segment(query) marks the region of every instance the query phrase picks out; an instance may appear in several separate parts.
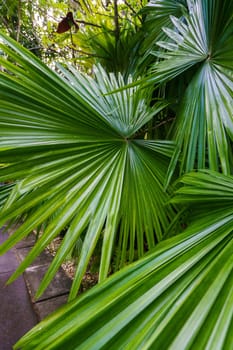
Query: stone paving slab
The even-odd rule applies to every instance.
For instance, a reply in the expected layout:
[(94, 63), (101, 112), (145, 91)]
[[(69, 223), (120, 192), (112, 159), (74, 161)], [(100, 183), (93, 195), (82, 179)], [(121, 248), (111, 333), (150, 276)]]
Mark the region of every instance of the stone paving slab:
[[(17, 268), (18, 264), (16, 257), (13, 250), (10, 250), (2, 256), (0, 256), (0, 273), (3, 272), (12, 272)], [(7, 239), (9, 237), (6, 231), (5, 233), (3, 229), (4, 228), (0, 229), (0, 245), (4, 243)]]
[(6, 233), (3, 228), (1, 229), (0, 230), (0, 244), (2, 244), (8, 237), (7, 231)]
[[(0, 256), (0, 350), (12, 350), (12, 346), (29, 330), (41, 320), (61, 306), (66, 303), (71, 284), (70, 278), (65, 273), (61, 267), (55, 277), (41, 298), (35, 301), (35, 293), (52, 259), (49, 252), (45, 251), (34, 261), (32, 265), (25, 270), (24, 274), (8, 286), (4, 286), (6, 282), (22, 260), (29, 252), (35, 241), (35, 234), (30, 234), (27, 238), (20, 242), (16, 245), (17, 249), (14, 248), (2, 256)], [(8, 233), (4, 233), (0, 228), (0, 245), (8, 238)], [(12, 234), (12, 228), (9, 233)]]
[[(0, 256), (0, 273), (3, 272), (12, 272), (17, 268), (18, 264), (16, 257), (13, 251), (9, 251), (5, 254), (2, 256)], [(8, 237), (8, 234), (5, 232), (3, 232), (3, 229), (0, 229), (0, 245), (6, 241)]]
[(36, 240), (36, 238), (34, 234), (32, 233), (30, 234), (24, 239), (16, 244), (15, 247), (15, 248), (19, 249), (17, 248), (31, 247), (35, 244)]
[[(51, 254), (47, 251), (49, 250), (45, 250), (29, 265), (32, 266), (37, 266), (48, 265), (52, 262), (53, 258)], [(20, 262), (24, 260), (31, 250), (31, 247), (21, 247), (16, 249), (17, 255), (19, 259)]]
[(4, 256), (0, 256), (0, 273), (3, 272), (9, 272), (13, 273), (16, 268), (17, 268), (18, 264), (16, 257), (13, 251), (11, 250), (12, 251), (8, 251)]
[(54, 278), (45, 291), (41, 297), (35, 300), (35, 295), (38, 288), (42, 279), (47, 271), (48, 267), (47, 265), (39, 266), (35, 266), (27, 268), (24, 273), (25, 279), (28, 287), (29, 293), (33, 302), (40, 301), (55, 297), (61, 295), (67, 294), (69, 292), (71, 285), (71, 280), (66, 276), (65, 272), (61, 269), (59, 269)]
[(36, 314), (33, 308), (27, 292), (23, 277), (19, 277), (16, 281), (9, 285), (5, 286), (6, 281), (7, 281), (11, 274), (12, 273), (0, 273), (0, 301), (1, 299), (0, 308), (0, 350), (12, 350), (12, 346), (27, 332), (38, 323)]
[(66, 295), (63, 295), (42, 301), (37, 302), (34, 304), (34, 308), (38, 316), (39, 321), (43, 320), (45, 317), (49, 315), (56, 310), (61, 306), (65, 304), (66, 304), (68, 298), (68, 294), (64, 294)]
[[(37, 324), (38, 320), (27, 291), (23, 277), (21, 276), (9, 286), (5, 284), (15, 269), (17, 268), (18, 264), (14, 248), (2, 256), (0, 256), (0, 350), (12, 350), (12, 346), (29, 330), (35, 325)], [(3, 233), (3, 229), (0, 229), (0, 244), (2, 244), (8, 237), (7, 233)]]

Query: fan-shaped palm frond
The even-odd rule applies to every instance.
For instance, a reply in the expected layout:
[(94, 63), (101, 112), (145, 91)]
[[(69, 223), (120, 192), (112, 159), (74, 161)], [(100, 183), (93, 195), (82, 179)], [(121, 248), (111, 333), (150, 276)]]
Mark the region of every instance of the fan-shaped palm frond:
[(232, 2), (226, 1), (187, 1), (190, 13), (181, 19), (172, 16), (173, 29), (163, 28), (170, 40), (157, 43), (167, 52), (157, 52), (164, 60), (155, 65), (153, 74), (149, 79), (154, 83), (168, 82), (174, 79), (182, 80), (184, 74), (192, 68), (192, 74), (186, 83), (187, 87), (181, 102), (175, 126), (174, 137), (177, 143), (177, 147), (168, 174), (168, 180), (173, 171), (179, 155), (182, 149), (181, 172), (187, 172), (195, 168), (204, 168), (208, 165), (212, 170), (220, 170), (226, 174), (231, 174), (233, 167), (231, 156), (232, 149), (229, 141), (233, 139), (232, 98), (233, 94), (232, 71), (233, 66), (232, 62), (233, 48), (231, 41), (233, 32), (232, 18), (233, 8)]
[(90, 258), (100, 237), (103, 236), (99, 278), (102, 280), (108, 275), (114, 246), (118, 244), (117, 268), (143, 255), (146, 250), (150, 249), (160, 240), (174, 215), (174, 210), (171, 205), (166, 205), (169, 196), (163, 189), (163, 181), (173, 146), (169, 141), (152, 141), (134, 138), (135, 133), (158, 112), (167, 105), (159, 101), (154, 107), (149, 107), (150, 93), (137, 87), (109, 95), (104, 93), (120, 88), (124, 82), (122, 76), (107, 75), (101, 67), (96, 68), (95, 78), (85, 76), (72, 69), (66, 70), (60, 66), (61, 76), (50, 70), (35, 57), (3, 34), (1, 47), (10, 59), (0, 61), (6, 71), (0, 73), (0, 131), (1, 138), (0, 149), (1, 163), (5, 164), (0, 170), (0, 180), (14, 179), (16, 183), (9, 198), (2, 209), (0, 224), (26, 214), (27, 218), (20, 228), (0, 248), (2, 254), (24, 237), (33, 229), (48, 221), (45, 231), (11, 279), (16, 278), (64, 227), (69, 226), (67, 234), (42, 283), (38, 295), (42, 293), (84, 230), (86, 233), (76, 275), (71, 292), (71, 298), (75, 297)]
[(189, 173), (181, 179), (184, 185), (180, 188), (174, 198), (174, 202), (190, 202), (194, 221), (183, 234), (159, 243), (155, 250), (134, 264), (125, 268), (78, 299), (62, 308), (50, 317), (42, 322), (21, 339), (16, 347), (24, 350), (35, 349), (61, 349), (65, 348), (94, 350), (115, 349), (180, 349), (185, 350), (192, 349), (231, 350), (233, 345), (232, 331), (233, 297), (232, 289), (233, 267), (233, 177), (225, 176), (215, 172)]

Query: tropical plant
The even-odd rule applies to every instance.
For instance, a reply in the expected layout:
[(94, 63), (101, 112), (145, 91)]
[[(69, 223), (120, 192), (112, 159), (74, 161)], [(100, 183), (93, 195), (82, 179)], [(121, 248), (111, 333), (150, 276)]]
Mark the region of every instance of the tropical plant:
[[(100, 270), (100, 280), (106, 279), (84, 295), (72, 301), (42, 322), (19, 341), (15, 348), (30, 349), (158, 349), (232, 349), (233, 296), (232, 291), (233, 205), (232, 108), (232, 65), (233, 3), (226, 0), (189, 0), (185, 1), (159, 0), (153, 1), (143, 11), (145, 28), (150, 27), (151, 46), (146, 41), (141, 63), (150, 62), (153, 55), (157, 58), (148, 75), (135, 83), (129, 76), (126, 89), (123, 75), (108, 74), (97, 65), (94, 79), (78, 73), (71, 67), (67, 70), (60, 66), (60, 75), (52, 71), (14, 42), (3, 35), (1, 49), (10, 57), (10, 61), (2, 59), (1, 63), (5, 70), (0, 76), (1, 96), (0, 116), (1, 136), (0, 153), (1, 157), (0, 182), (10, 178), (15, 180), (15, 184), (1, 211), (0, 224), (24, 216), (25, 222), (0, 249), (2, 253), (28, 234), (36, 226), (48, 220), (45, 232), (11, 280), (17, 276), (64, 226), (69, 224), (69, 230), (56, 260), (52, 263), (38, 293), (42, 293), (65, 256), (79, 236), (87, 229), (78, 270), (69, 299), (74, 299), (87, 264), (99, 238), (103, 235), (103, 243)], [(150, 123), (157, 120), (158, 112), (166, 113), (168, 100), (175, 116), (172, 130), (164, 136), (175, 141), (148, 140)], [(114, 250), (118, 243), (119, 253), (116, 266), (122, 269), (107, 279)], [(172, 196), (171, 183), (175, 177), (177, 166), (183, 176), (177, 180), (175, 196)], [(183, 233), (175, 225), (186, 212), (187, 218), (184, 224), (188, 226)], [(167, 99), (159, 102), (153, 100), (162, 90)], [(153, 15), (158, 25), (152, 34)], [(169, 27), (160, 32), (162, 26), (167, 25), (171, 13)], [(158, 48), (153, 46), (158, 39)], [(163, 186), (166, 179), (166, 192)], [(172, 235), (168, 240), (163, 238)], [(130, 266), (122, 267), (131, 262)]]
[(120, 75), (107, 75), (101, 67), (96, 68), (95, 80), (78, 72), (71, 67), (69, 71), (60, 66), (61, 76), (52, 71), (31, 54), (4, 35), (0, 37), (7, 43), (0, 46), (10, 58), (19, 64), (16, 65), (2, 58), (1, 64), (8, 70), (0, 75), (1, 93), (0, 119), (1, 131), (1, 160), (5, 165), (0, 170), (0, 181), (15, 179), (15, 185), (9, 198), (2, 209), (0, 223), (24, 217), (24, 223), (0, 249), (2, 253), (24, 237), (34, 228), (47, 221), (46, 229), (30, 253), (13, 275), (11, 281), (18, 276), (63, 228), (69, 225), (68, 232), (41, 285), (38, 295), (46, 288), (64, 259), (74, 246), (82, 232), (87, 229), (77, 270), (70, 296), (75, 298), (83, 275), (99, 238), (103, 234), (99, 279), (103, 280), (109, 273), (114, 246), (118, 246), (118, 255), (115, 264), (116, 269), (142, 255), (162, 239), (167, 228), (175, 215), (175, 210), (171, 204), (167, 204), (169, 191), (163, 191), (163, 181), (174, 146), (170, 141), (136, 139), (134, 134), (167, 104), (160, 101), (150, 107), (151, 91), (136, 87), (109, 95), (105, 94), (124, 85), (124, 78)]
[(188, 203), (192, 208), (192, 222), (187, 230), (182, 234), (160, 243), (153, 251), (137, 262), (130, 266), (123, 269), (76, 300), (63, 307), (50, 317), (42, 322), (22, 338), (16, 346), (16, 349), (62, 349), (66, 348), (83, 350), (110, 349), (210, 349), (216, 350), (223, 349), (230, 350), (233, 344), (232, 331), (233, 297), (232, 289), (233, 267), (233, 177), (221, 175), (213, 171), (187, 174), (181, 179), (185, 186), (180, 188), (173, 200), (177, 202)]
[[(152, 69), (152, 74), (149, 79), (151, 83), (160, 84), (170, 81), (173, 87), (172, 95), (179, 103), (173, 135), (177, 146), (168, 173), (168, 181), (176, 165), (179, 156), (181, 155), (181, 164), (180, 169), (181, 173), (190, 171), (195, 168), (203, 168), (208, 167), (214, 170), (221, 171), (225, 174), (231, 174), (233, 169), (231, 140), (233, 139), (233, 130), (232, 109), (233, 105), (232, 94), (233, 88), (232, 75), (233, 63), (231, 57), (233, 53), (233, 47), (231, 41), (233, 30), (232, 22), (233, 4), (229, 2), (210, 1), (187, 1), (190, 15), (179, 18), (171, 16), (171, 20), (174, 25), (174, 29), (164, 28), (164, 32), (168, 35), (169, 40), (156, 42), (167, 51), (155, 53), (165, 59), (156, 63)], [(160, 5), (155, 2), (155, 7)], [(174, 88), (179, 91), (174, 93)]]

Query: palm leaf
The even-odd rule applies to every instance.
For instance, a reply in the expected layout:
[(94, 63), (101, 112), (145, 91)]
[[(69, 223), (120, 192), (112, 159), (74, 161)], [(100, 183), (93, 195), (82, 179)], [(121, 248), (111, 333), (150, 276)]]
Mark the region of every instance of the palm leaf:
[[(81, 297), (58, 310), (28, 333), (16, 344), (15, 349), (59, 349), (66, 348), (95, 350), (100, 349), (185, 349), (224, 349), (229, 350), (233, 347), (232, 328), (233, 302), (232, 286), (233, 260), (232, 252), (233, 246), (233, 177), (226, 176), (213, 172), (190, 173), (182, 178), (183, 185), (178, 191), (173, 201), (187, 203), (187, 195), (192, 203), (191, 210), (195, 219), (188, 229), (182, 234), (160, 243), (153, 251), (137, 262), (122, 270)], [(206, 213), (204, 218), (199, 216), (201, 211)]]
[(11, 192), (14, 185), (15, 184), (8, 184), (0, 183), (0, 207), (4, 205), (5, 205), (5, 203), (10, 194), (10, 192)]
[(176, 1), (172, 0), (152, 0), (144, 7), (140, 11), (145, 17), (143, 25), (143, 29), (147, 34), (143, 43), (142, 44), (142, 51), (150, 51), (158, 40), (165, 39), (166, 37), (161, 29), (164, 27), (171, 27), (171, 23), (170, 18), (171, 15), (178, 17), (182, 17), (187, 11), (187, 5), (185, 0), (180, 0)]
[(149, 79), (153, 84), (167, 82), (176, 79), (177, 83), (186, 77), (185, 73), (190, 71), (192, 75), (187, 82), (187, 88), (181, 101), (177, 119), (174, 130), (174, 139), (178, 145), (168, 172), (167, 184), (176, 165), (180, 153), (182, 150), (181, 172), (187, 172), (195, 168), (203, 168), (208, 166), (213, 170), (220, 170), (226, 174), (230, 174), (233, 168), (230, 142), (233, 138), (232, 109), (232, 93), (233, 89), (232, 78), (232, 60), (233, 48), (231, 42), (233, 31), (232, 18), (233, 6), (231, 2), (225, 1), (202, 1), (198, 0), (194, 2), (188, 0), (189, 14), (185, 16), (185, 20), (171, 17), (174, 28), (163, 28), (170, 40), (158, 42), (159, 46), (167, 51), (157, 52), (158, 55), (165, 59), (154, 66), (153, 74)]
[(83, 275), (99, 239), (103, 237), (99, 279), (103, 280), (109, 272), (115, 244), (119, 245), (118, 250), (116, 269), (141, 256), (161, 239), (175, 213), (172, 205), (166, 205), (170, 195), (163, 190), (163, 181), (170, 156), (173, 151), (173, 144), (168, 141), (152, 141), (134, 138), (137, 131), (167, 104), (162, 102), (157, 102), (153, 108), (149, 106), (151, 91), (142, 90), (139, 86), (106, 96), (107, 92), (118, 89), (124, 85), (123, 76), (107, 75), (101, 67), (96, 67), (95, 79), (76, 72), (71, 66), (68, 71), (60, 67), (60, 75), (50, 70), (35, 57), (12, 40), (1, 34), (4, 44), (0, 45), (10, 59), (0, 61), (8, 72), (1, 72), (0, 77), (1, 92), (0, 119), (1, 140), (0, 145), (1, 161), (4, 165), (0, 170), (0, 181), (15, 180), (16, 184), (1, 211), (0, 224), (22, 217), (27, 217), (22, 225), (0, 248), (1, 255), (36, 228), (47, 223), (42, 235), (10, 280), (14, 280), (65, 227), (69, 226), (67, 234), (38, 291), (38, 296), (45, 290), (62, 262), (71, 251), (82, 233), (86, 231), (76, 276), (73, 283), (70, 299), (76, 296)]

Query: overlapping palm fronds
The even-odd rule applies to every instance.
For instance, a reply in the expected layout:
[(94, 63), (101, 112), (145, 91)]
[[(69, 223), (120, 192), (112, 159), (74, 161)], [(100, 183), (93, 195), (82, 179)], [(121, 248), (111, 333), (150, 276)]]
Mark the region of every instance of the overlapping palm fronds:
[(52, 316), (38, 325), (19, 342), (16, 347), (27, 350), (44, 348), (53, 349), (60, 349), (65, 348), (94, 350), (99, 349), (154, 349), (211, 349), (215, 350), (224, 349), (229, 350), (233, 347), (232, 332), (233, 295), (232, 290), (233, 266), (233, 177), (210, 172), (191, 173), (181, 178), (184, 186), (179, 189), (173, 200), (177, 202), (191, 203), (193, 218), (189, 228), (182, 234), (160, 243), (151, 253), (132, 265), (120, 271), (79, 299), (69, 304)]
[(6, 165), (0, 169), (0, 181), (14, 179), (16, 183), (10, 196), (1, 211), (0, 224), (27, 214), (27, 218), (22, 225), (0, 249), (3, 253), (28, 234), (33, 229), (47, 222), (46, 228), (38, 241), (11, 279), (15, 279), (68, 224), (69, 228), (60, 249), (43, 280), (38, 296), (42, 293), (82, 233), (86, 230), (85, 237), (77, 271), (71, 291), (71, 299), (76, 296), (83, 275), (100, 236), (103, 240), (100, 266), (99, 279), (103, 280), (109, 273), (114, 246), (118, 244), (118, 255), (114, 265), (116, 269), (142, 255), (160, 241), (174, 215), (174, 210), (171, 205), (166, 205), (169, 197), (163, 189), (163, 181), (173, 146), (169, 141), (152, 141), (133, 138), (136, 132), (167, 104), (159, 102), (150, 108), (150, 92), (137, 87), (111, 95), (105, 95), (110, 91), (115, 90), (124, 84), (123, 76), (108, 75), (101, 67), (96, 68), (95, 78), (83, 75), (71, 68), (66, 70), (60, 66), (61, 76), (50, 70), (31, 54), (2, 34), (2, 49), (16, 64), (4, 59), (0, 61), (6, 71), (0, 74), (1, 97), (0, 114), (1, 140), (0, 149), (1, 162)]

